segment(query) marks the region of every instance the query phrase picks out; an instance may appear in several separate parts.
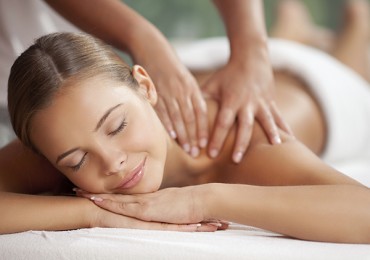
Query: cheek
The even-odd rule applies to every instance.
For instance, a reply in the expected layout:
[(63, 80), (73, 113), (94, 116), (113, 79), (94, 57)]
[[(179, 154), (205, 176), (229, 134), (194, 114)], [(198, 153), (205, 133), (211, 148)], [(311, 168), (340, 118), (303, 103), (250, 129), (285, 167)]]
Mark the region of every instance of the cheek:
[(77, 187), (88, 192), (95, 193), (101, 193), (105, 192), (105, 187), (103, 182), (98, 180), (101, 179), (97, 177), (96, 165), (89, 165), (82, 170), (77, 172), (68, 171), (68, 172), (64, 171), (63, 174)]
[(158, 152), (162, 151), (166, 146), (166, 141), (165, 135), (166, 133), (159, 119), (153, 109), (153, 111), (150, 110), (145, 112), (133, 119), (129, 119), (129, 126), (127, 129), (127, 142), (131, 143), (133, 148), (137, 151), (152, 150)]

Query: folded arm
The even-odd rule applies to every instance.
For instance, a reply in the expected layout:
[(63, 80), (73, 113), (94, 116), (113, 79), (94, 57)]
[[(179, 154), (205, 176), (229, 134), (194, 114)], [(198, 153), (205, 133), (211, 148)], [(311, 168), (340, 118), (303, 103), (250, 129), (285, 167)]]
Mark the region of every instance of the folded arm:
[(20, 232), (31, 230), (67, 230), (92, 227), (114, 227), (163, 230), (188, 231), (215, 231), (219, 227), (212, 225), (204, 225), (200, 228), (196, 225), (187, 225), (167, 224), (155, 222), (147, 222), (124, 216), (107, 211), (95, 205), (89, 200), (72, 196), (51, 196), (44, 194), (54, 193), (58, 191), (65, 178), (43, 158), (35, 154), (24, 146), (19, 141), (15, 141), (0, 150), (0, 234)]

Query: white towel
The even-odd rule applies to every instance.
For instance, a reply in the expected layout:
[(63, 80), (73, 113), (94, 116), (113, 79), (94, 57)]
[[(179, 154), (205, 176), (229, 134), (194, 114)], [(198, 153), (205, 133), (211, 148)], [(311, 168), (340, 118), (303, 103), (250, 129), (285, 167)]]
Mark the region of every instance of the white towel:
[(222, 260), (227, 259), (282, 259), (286, 260), (293, 259), (307, 260), (316, 259), (354, 259), (358, 260), (369, 259), (370, 255), (370, 245), (360, 245), (325, 243), (311, 242), (292, 239), (261, 230), (241, 225), (232, 224), (229, 230), (206, 233), (191, 233), (181, 232), (98, 228), (56, 232), (38, 231), (32, 231), (8, 235), (0, 235), (0, 259), (8, 260), (25, 259), (29, 260), (50, 259), (56, 260), (63, 259), (75, 260), (88, 259), (100, 260), (134, 259), (218, 259)]

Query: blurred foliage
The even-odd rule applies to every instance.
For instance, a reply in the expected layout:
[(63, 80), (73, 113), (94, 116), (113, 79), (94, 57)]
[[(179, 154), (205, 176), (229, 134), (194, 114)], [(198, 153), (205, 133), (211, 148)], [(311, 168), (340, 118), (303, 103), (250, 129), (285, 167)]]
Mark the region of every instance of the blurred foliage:
[[(217, 10), (210, 0), (125, 0), (123, 1), (155, 25), (163, 32), (165, 36), (171, 39), (190, 39), (207, 37), (225, 35), (224, 27)], [(309, 10), (315, 22), (319, 24), (335, 30), (340, 26), (342, 14), (343, 6), (346, 0), (302, 0)], [(275, 18), (275, 10), (279, 0), (264, 0), (266, 24), (269, 29)]]

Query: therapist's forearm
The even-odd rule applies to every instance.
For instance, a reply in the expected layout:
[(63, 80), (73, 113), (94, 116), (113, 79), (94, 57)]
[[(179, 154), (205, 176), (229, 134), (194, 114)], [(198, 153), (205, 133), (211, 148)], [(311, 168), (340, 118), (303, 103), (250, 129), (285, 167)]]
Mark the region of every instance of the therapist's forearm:
[(224, 22), (230, 43), (231, 54), (230, 59), (239, 59), (241, 56), (245, 61), (245, 55), (251, 55), (253, 52), (261, 50), (263, 51), (267, 49), (267, 33), (264, 19), (263, 4), (263, 0), (213, 0)]
[(145, 52), (144, 45), (148, 48), (153, 45), (162, 48), (169, 46), (165, 38), (159, 30), (143, 17), (126, 5), (120, 1), (116, 0), (53, 0), (45, 0), (47, 3), (68, 20), (81, 29), (103, 40), (121, 50), (129, 53), (135, 57), (140, 55), (140, 53)]
[(31, 230), (66, 230), (90, 227), (91, 208), (96, 207), (89, 201), (82, 198), (70, 197), (31, 195), (19, 194), (4, 192), (0, 192), (0, 234), (4, 234), (20, 232)]
[(370, 243), (370, 190), (365, 187), (346, 185), (328, 185), (281, 187), (262, 187), (242, 185), (218, 184), (212, 184), (211, 190), (207, 196), (206, 218), (224, 219), (235, 222), (258, 227), (301, 239), (308, 240), (347, 243)]

